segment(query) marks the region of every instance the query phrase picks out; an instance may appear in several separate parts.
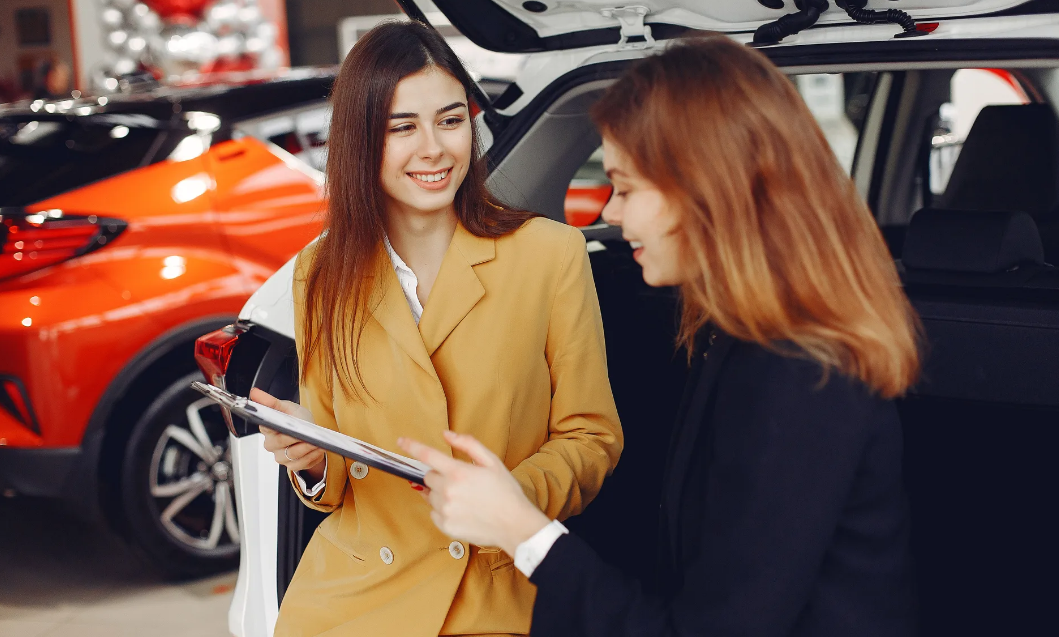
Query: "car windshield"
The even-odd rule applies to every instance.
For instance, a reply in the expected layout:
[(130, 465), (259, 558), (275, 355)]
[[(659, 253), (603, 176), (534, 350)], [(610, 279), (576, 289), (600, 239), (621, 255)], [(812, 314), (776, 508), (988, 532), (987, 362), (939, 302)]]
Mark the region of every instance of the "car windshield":
[(101, 115), (67, 117), (20, 115), (0, 117), (0, 206), (23, 206), (162, 159), (167, 134), (164, 123), (144, 114), (99, 114)]

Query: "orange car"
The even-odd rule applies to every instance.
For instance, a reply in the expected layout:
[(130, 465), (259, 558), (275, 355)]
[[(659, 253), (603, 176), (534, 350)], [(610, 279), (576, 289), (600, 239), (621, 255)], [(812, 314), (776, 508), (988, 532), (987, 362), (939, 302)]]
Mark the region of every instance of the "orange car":
[(177, 574), (194, 574), (235, 566), (239, 555), (238, 528), (226, 431), (218, 414), (187, 386), (198, 374), (192, 354), (195, 337), (232, 321), (252, 291), (320, 231), (321, 220), (321, 152), (327, 129), (326, 101), (333, 73), (307, 70), (261, 82), (152, 90), (145, 94), (0, 106), (0, 469), (0, 487), (7, 493), (65, 497), (104, 517), (165, 570)]
[[(227, 432), (216, 408), (187, 386), (200, 376), (193, 357), (194, 338), (232, 322), (253, 290), (320, 232), (322, 220), (322, 173), (329, 116), (326, 99), (334, 75), (331, 71), (298, 71), (263, 81), (230, 82), (223, 85), (155, 89), (144, 94), (0, 106), (0, 381), (0, 489), (5, 493), (68, 498), (92, 515), (101, 515), (168, 573), (190, 575), (233, 567), (238, 560), (239, 534)], [(596, 220), (609, 186), (594, 182), (576, 185), (573, 197), (589, 197), (572, 212), (582, 224)]]

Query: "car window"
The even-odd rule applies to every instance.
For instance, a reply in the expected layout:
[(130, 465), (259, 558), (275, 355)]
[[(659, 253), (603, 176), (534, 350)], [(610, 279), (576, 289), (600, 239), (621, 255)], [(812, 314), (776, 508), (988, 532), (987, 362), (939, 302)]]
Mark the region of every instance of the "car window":
[(932, 133), (930, 144), (931, 148), (928, 166), (928, 179), (931, 193), (937, 195), (944, 193), (954, 166), (969, 132), (980, 111), (987, 105), (1024, 104), (1029, 102), (1026, 92), (1016, 78), (1008, 71), (997, 69), (959, 69), (953, 74), (950, 85), (950, 100), (940, 107), (935, 128)]
[(250, 136), (273, 145), (296, 157), (315, 169), (323, 171), (326, 164), (326, 145), (331, 115), (330, 106), (325, 102), (239, 122), (234, 128), (233, 138)]
[[(794, 81), (800, 94), (819, 123), (830, 145), (847, 173), (851, 170), (859, 136), (862, 130), (871, 96), (878, 74), (872, 71), (842, 74), (814, 74), (795, 76)], [(604, 173), (602, 163), (602, 149), (598, 148), (577, 171), (569, 184), (564, 203), (565, 221), (571, 225), (583, 227), (598, 223), (602, 209), (611, 193), (611, 186)]]
[(852, 171), (857, 145), (867, 113), (869, 102), (879, 74), (871, 71), (848, 73), (804, 74), (793, 77), (798, 91), (818, 123), (839, 162), (849, 175)]
[(159, 151), (168, 133), (164, 124), (145, 115), (133, 114), (111, 114), (103, 115), (59, 117), (25, 115), (0, 118), (0, 206), (22, 206), (164, 159), (166, 155)]

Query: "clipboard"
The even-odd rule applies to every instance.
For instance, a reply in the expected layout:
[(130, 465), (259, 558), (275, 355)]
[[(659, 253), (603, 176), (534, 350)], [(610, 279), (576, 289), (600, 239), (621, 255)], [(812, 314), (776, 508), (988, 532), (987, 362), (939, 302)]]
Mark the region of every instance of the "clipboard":
[(287, 414), (240, 396), (235, 395), (215, 386), (196, 381), (190, 385), (223, 407), (256, 424), (279, 432), (415, 483), (423, 485), (426, 473), (430, 471), (430, 467), (414, 459), (390, 452), (360, 440)]

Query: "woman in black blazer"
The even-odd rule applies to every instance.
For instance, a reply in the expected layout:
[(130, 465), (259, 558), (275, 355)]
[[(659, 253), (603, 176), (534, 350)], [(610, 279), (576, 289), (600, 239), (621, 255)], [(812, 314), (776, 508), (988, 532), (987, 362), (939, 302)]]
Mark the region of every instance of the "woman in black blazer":
[(693, 365), (666, 462), (660, 539), (635, 537), (636, 520), (629, 520), (630, 551), (659, 551), (659, 591), (650, 593), (530, 504), (500, 461), (470, 437), (448, 435), (448, 443), (474, 460), (474, 466), (410, 440), (405, 449), (436, 469), (427, 478), (433, 521), (452, 537), (505, 550), (538, 588), (531, 634), (583, 636), (700, 635), (905, 637), (915, 632), (907, 505), (901, 482), (902, 433), (892, 398), (903, 394), (918, 374), (918, 325), (876, 225), (790, 81), (759, 53), (721, 36), (688, 40), (637, 64), (607, 92), (592, 112), (604, 138), (604, 163), (616, 189), (603, 214), (608, 223), (621, 226), (649, 285), (680, 285), (683, 301), (680, 341)]

